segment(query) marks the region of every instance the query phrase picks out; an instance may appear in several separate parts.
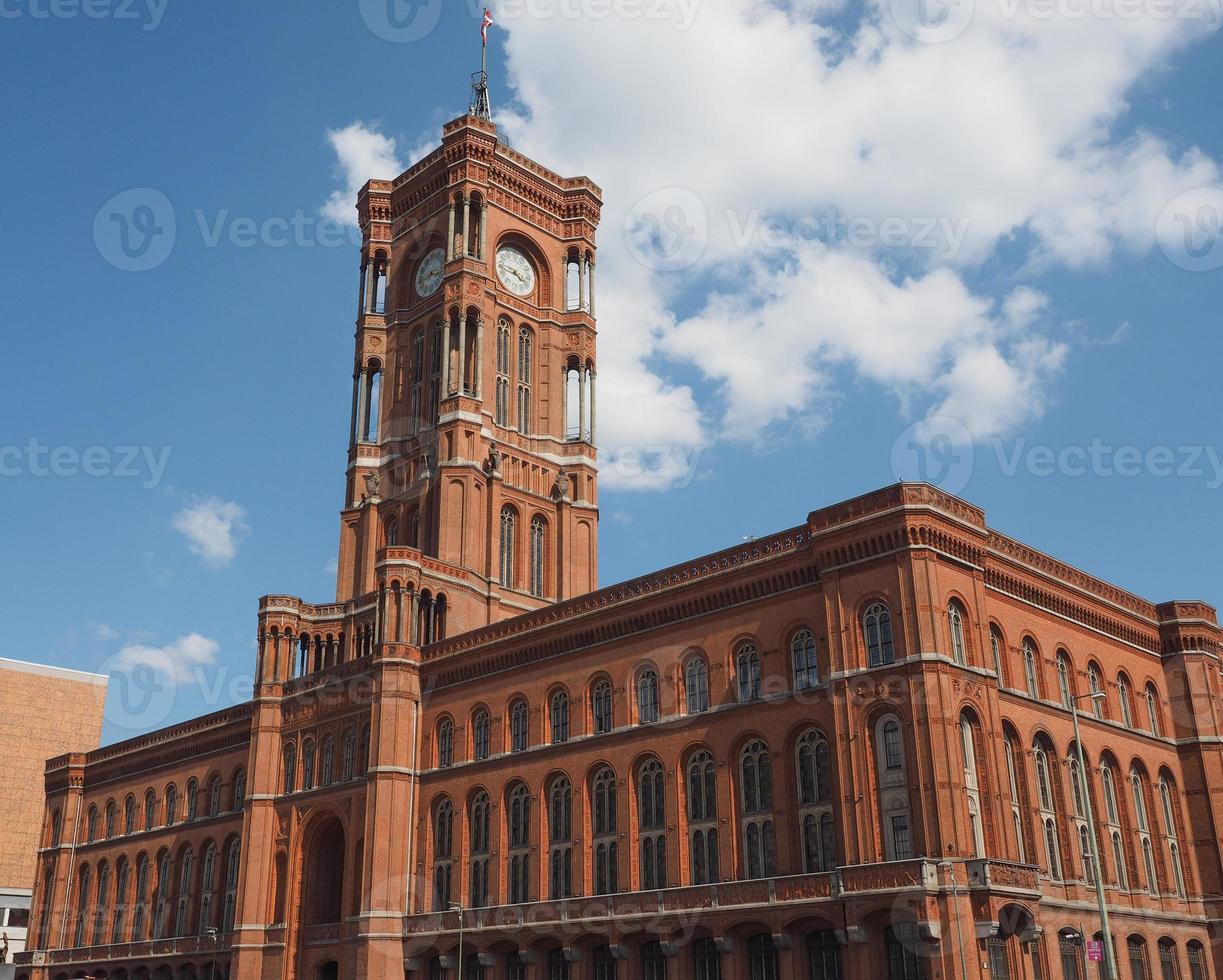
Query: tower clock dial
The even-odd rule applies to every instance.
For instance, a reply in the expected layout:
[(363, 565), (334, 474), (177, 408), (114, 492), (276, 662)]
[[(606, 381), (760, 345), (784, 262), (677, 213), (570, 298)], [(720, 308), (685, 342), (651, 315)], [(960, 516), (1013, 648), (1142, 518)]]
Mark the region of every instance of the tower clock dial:
[(444, 252), (442, 248), (436, 248), (426, 255), (418, 267), (415, 280), (415, 288), (419, 297), (426, 298), (436, 293), (441, 284), (444, 272)]
[(507, 290), (519, 296), (527, 296), (534, 290), (536, 282), (535, 272), (527, 257), (519, 250), (511, 246), (504, 246), (497, 251), (496, 264), (498, 277)]

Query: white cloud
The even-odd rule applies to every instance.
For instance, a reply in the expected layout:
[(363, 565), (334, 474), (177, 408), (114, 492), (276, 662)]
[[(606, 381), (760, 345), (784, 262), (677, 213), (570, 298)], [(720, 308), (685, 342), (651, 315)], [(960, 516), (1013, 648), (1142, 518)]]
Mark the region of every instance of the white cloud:
[(125, 647), (107, 663), (110, 670), (136, 675), (139, 671), (150, 670), (160, 679), (172, 683), (177, 686), (189, 683), (196, 679), (196, 672), (201, 668), (215, 664), (220, 647), (218, 643), (197, 633), (190, 633), (162, 647), (133, 644)]
[(327, 139), (337, 156), (337, 175), (343, 182), (343, 186), (335, 191), (320, 210), (324, 216), (346, 224), (356, 224), (355, 204), (358, 191), (370, 179), (389, 179), (399, 175), (404, 168), (396, 154), (396, 140), (379, 132), (369, 124), (357, 121), (341, 129), (327, 131)]
[(248, 533), (249, 529), (242, 520), (247, 513), (240, 505), (213, 497), (208, 497), (187, 506), (174, 515), (172, 526), (185, 537), (188, 549), (200, 558), (205, 565), (211, 568), (224, 568), (231, 564), (237, 553), (238, 541)]

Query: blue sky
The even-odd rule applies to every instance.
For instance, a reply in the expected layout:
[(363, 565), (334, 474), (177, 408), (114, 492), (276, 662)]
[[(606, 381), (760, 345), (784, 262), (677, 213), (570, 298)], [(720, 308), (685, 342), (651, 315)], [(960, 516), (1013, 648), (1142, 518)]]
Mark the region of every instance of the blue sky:
[[(653, 20), (635, 7), (522, 0), (494, 6), (493, 104), (514, 145), (567, 173), (589, 173), (606, 191), (600, 274), (601, 424), (611, 456), (602, 501), (601, 580), (607, 584), (803, 521), (807, 511), (924, 471), (988, 510), (992, 525), (1148, 598), (1222, 599), (1223, 480), (1220, 183), (1223, 65), (1215, 5), (1185, 24), (1151, 0), (1148, 22), (1115, 22), (1105, 4), (1061, 0), (1063, 25), (980, 0), (971, 24), (914, 25), (907, 4), (668, 0)], [(0, 78), (3, 82), (0, 315), (5, 340), (0, 507), (6, 656), (96, 671), (160, 656), (167, 695), (135, 718), (111, 701), (107, 740), (239, 700), (252, 664), (257, 596), (276, 591), (329, 600), (345, 461), (357, 254), (329, 199), (347, 199), (362, 165), (409, 163), (465, 105), (480, 46), (473, 5), (284, 4), (96, 2), (92, 9), (9, 0), (0, 3)], [(172, 248), (153, 269), (124, 271), (112, 199), (135, 188), (161, 231), (172, 214)], [(672, 462), (638, 474), (625, 467), (626, 449)], [(960, 236), (932, 252), (918, 238), (928, 223)], [(868, 240), (855, 242), (821, 222), (831, 207)], [(877, 240), (888, 218), (899, 220), (899, 244)], [(694, 244), (681, 269), (661, 260)], [(676, 213), (683, 241), (664, 241)]]

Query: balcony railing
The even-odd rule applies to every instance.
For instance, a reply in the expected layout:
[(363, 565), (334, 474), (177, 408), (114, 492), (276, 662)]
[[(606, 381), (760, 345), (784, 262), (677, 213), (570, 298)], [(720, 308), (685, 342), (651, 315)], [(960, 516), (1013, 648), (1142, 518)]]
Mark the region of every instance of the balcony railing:
[(45, 951), (29, 950), (17, 955), (16, 960), (18, 964), (30, 965), (40, 953), (45, 964), (54, 965), (76, 963), (103, 963), (108, 961), (163, 957), (211, 955), (215, 954), (220, 958), (229, 956), (229, 937), (222, 934), (217, 941), (205, 936), (178, 937), (129, 943), (122, 943), (49, 950)]

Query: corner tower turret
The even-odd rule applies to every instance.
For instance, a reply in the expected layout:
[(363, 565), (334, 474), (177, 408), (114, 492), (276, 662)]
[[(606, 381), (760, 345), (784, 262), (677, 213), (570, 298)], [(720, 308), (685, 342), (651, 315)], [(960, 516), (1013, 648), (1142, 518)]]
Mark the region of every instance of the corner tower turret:
[(442, 146), (393, 181), (370, 181), (357, 200), (363, 237), (350, 448), (341, 531), (337, 599), (340, 603), (382, 589), (392, 579), (417, 581), (412, 623), (421, 644), (597, 588), (595, 233), (601, 209), (600, 189), (586, 178), (562, 178), (506, 146), (492, 122), (469, 114), (444, 126)]

